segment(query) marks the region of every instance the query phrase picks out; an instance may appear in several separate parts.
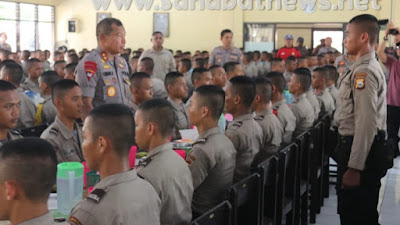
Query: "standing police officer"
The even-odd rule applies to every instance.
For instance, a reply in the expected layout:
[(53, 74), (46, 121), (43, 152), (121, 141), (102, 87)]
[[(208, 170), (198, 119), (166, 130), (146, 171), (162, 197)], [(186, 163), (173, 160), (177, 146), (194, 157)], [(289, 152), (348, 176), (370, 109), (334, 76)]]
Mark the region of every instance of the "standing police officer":
[(85, 118), (89, 111), (94, 107), (107, 103), (119, 103), (128, 104), (130, 97), (130, 85), (128, 64), (127, 66), (125, 59), (117, 55), (123, 52), (125, 43), (125, 30), (121, 22), (114, 18), (106, 18), (97, 25), (96, 32), (98, 43), (98, 48), (80, 61), (76, 69), (76, 81), (80, 86), (82, 90), (84, 106), (83, 118)]
[(337, 101), (337, 110), (335, 116), (340, 137), (339, 147), (337, 152), (338, 172), (338, 210), (342, 225), (364, 225), (369, 224), (377, 225), (379, 216), (377, 210), (379, 191), (381, 185), (380, 180), (385, 174), (388, 167), (391, 167), (389, 157), (387, 157), (385, 134), (386, 126), (386, 86), (385, 77), (378, 62), (375, 57), (375, 46), (379, 32), (378, 20), (372, 15), (364, 14), (354, 17), (348, 24), (344, 43), (348, 55), (356, 55), (356, 61), (342, 77), (339, 82), (339, 91)]
[(240, 60), (241, 52), (239, 49), (232, 46), (232, 42), (233, 34), (231, 30), (227, 29), (226, 29), (221, 32), (221, 38), (222, 46), (216, 47), (212, 52), (209, 60), (209, 64), (210, 66), (215, 65), (224, 66), (225, 63), (230, 62), (236, 62), (240, 63)]

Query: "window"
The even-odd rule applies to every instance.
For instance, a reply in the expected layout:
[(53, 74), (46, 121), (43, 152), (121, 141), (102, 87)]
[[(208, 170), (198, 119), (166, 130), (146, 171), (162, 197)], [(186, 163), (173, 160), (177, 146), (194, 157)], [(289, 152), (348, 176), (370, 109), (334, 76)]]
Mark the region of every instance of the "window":
[(0, 32), (5, 32), (7, 35), (7, 42), (11, 47), (13, 52), (25, 50), (33, 51), (39, 49), (44, 50), (46, 49), (52, 52), (54, 49), (54, 7), (42, 5), (0, 1)]

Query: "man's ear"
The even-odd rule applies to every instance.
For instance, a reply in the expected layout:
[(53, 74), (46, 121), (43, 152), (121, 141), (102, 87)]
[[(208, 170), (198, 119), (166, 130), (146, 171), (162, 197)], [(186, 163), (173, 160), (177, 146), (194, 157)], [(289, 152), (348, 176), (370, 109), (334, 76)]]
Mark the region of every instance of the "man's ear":
[(211, 114), (211, 113), (208, 107), (203, 106), (203, 108), (202, 106), (200, 110), (201, 112), (201, 118), (203, 118), (207, 117), (207, 115)]
[(273, 93), (276, 93), (276, 86), (274, 85), (272, 85), (272, 89)]
[(21, 190), (17, 182), (12, 180), (9, 180), (4, 182), (5, 190), (4, 188), (5, 193), (3, 193), (5, 196), (6, 200), (13, 200), (17, 198), (19, 190), (20, 192)]
[(261, 98), (261, 96), (257, 94), (256, 94), (254, 99), (254, 103), (255, 101), (256, 103), (260, 102)]
[(156, 125), (154, 123), (150, 122), (146, 125), (147, 127), (147, 129), (146, 129), (148, 136), (150, 136), (154, 135), (157, 129), (158, 129)]
[(234, 99), (234, 103), (236, 104), (240, 104), (241, 103), (241, 99), (240, 95), (236, 94), (238, 95), (235, 95)]
[(99, 153), (104, 154), (106, 150), (109, 145), (111, 144), (110, 139), (104, 136), (99, 136), (98, 139), (98, 145)]

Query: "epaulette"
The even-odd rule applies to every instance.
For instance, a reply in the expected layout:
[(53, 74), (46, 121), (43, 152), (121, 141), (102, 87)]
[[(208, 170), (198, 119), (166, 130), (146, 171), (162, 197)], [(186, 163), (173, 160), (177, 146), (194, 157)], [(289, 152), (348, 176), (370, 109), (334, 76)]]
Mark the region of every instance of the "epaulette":
[(18, 131), (14, 130), (10, 130), (10, 133), (13, 135), (21, 135)]
[(242, 121), (235, 121), (237, 122), (233, 122), (232, 125), (232, 126), (236, 126), (240, 127), (243, 123)]
[(196, 140), (193, 144), (193, 145), (198, 144), (206, 143), (207, 139), (208, 138), (203, 138)]
[(89, 195), (88, 193), (87, 199), (94, 201), (95, 203), (99, 203), (103, 197), (106, 193), (106, 191), (102, 189), (97, 189), (93, 190)]
[(254, 120), (259, 121), (259, 120), (263, 120), (264, 116), (265, 115), (259, 115), (261, 116), (256, 116), (254, 119)]
[(57, 128), (53, 127), (49, 130), (49, 134), (50, 133), (57, 135), (58, 135), (58, 131), (59, 132)]
[(139, 162), (138, 166), (142, 166), (144, 167), (148, 165), (153, 159), (153, 157), (144, 157), (140, 159)]
[(365, 60), (360, 63), (361, 64), (369, 64), (369, 60)]

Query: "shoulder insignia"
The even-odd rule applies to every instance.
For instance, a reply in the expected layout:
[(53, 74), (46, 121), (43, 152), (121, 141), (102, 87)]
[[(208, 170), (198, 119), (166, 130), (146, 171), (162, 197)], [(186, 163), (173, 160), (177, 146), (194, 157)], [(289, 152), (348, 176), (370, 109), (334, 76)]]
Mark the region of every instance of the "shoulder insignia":
[(139, 162), (138, 166), (142, 166), (144, 167), (148, 165), (153, 159), (153, 157), (147, 158), (149, 157), (144, 157), (140, 159)]
[(92, 61), (85, 61), (84, 64), (85, 73), (86, 73), (88, 80), (89, 80), (93, 77), (97, 70), (97, 63), (96, 63)]
[(367, 73), (356, 73), (355, 76), (355, 88), (358, 89), (363, 89), (365, 86), (365, 78), (367, 75)]
[(10, 130), (10, 133), (14, 135), (21, 135), (18, 131), (14, 130)]
[(206, 143), (207, 139), (208, 138), (204, 138), (200, 139), (194, 142), (193, 145), (197, 144)]
[(69, 219), (69, 223), (73, 224), (74, 225), (82, 225), (82, 223), (75, 217), (70, 217)]
[(369, 60), (365, 60), (360, 63), (362, 64), (369, 64)]
[(191, 155), (188, 155), (186, 159), (186, 162), (189, 167), (190, 165), (190, 164), (194, 162), (196, 160), (195, 156)]
[(87, 199), (94, 201), (95, 203), (99, 203), (102, 198), (106, 193), (103, 189), (96, 189), (92, 191), (87, 197)]
[(237, 122), (233, 122), (232, 125), (232, 126), (236, 126), (240, 127), (243, 123), (242, 121), (235, 121)]
[(345, 66), (346, 62), (344, 61), (340, 61), (338, 65), (341, 66)]
[(108, 61), (108, 58), (106, 52), (103, 51), (100, 55), (101, 55), (102, 60), (107, 61)]
[(57, 135), (58, 133), (58, 129), (57, 129), (54, 127), (53, 127), (49, 130), (49, 134), (50, 133)]
[(257, 116), (253, 119), (257, 121), (263, 120), (264, 116), (262, 115), (258, 116)]

